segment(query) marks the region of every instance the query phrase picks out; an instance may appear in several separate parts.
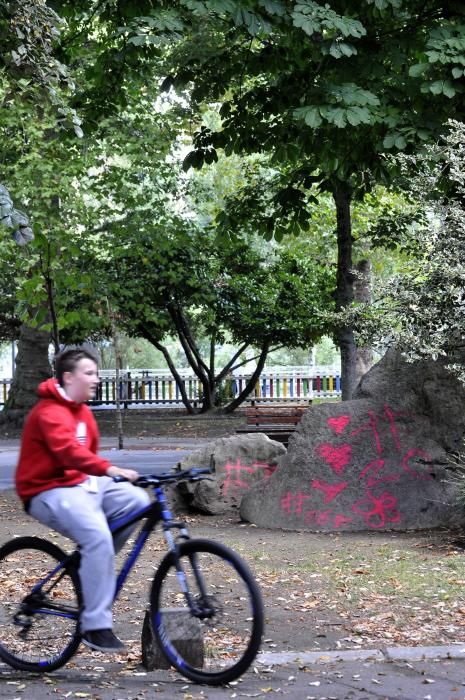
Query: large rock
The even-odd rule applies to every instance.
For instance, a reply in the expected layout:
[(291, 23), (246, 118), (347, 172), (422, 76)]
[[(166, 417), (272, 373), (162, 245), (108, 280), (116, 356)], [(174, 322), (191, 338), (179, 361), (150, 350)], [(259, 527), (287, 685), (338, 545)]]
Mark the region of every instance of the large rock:
[(276, 468), (279, 460), (287, 451), (281, 443), (270, 440), (265, 434), (244, 434), (227, 438), (222, 438), (208, 444), (188, 456), (180, 465), (185, 469), (193, 466), (208, 467), (213, 463), (216, 469), (214, 478), (188, 484), (180, 484), (181, 494), (191, 507), (209, 514), (219, 514), (239, 507), (243, 496), (254, 484), (268, 480)]
[(288, 452), (270, 479), (244, 494), (240, 511), (245, 520), (264, 527), (331, 531), (352, 530), (416, 529), (463, 524), (465, 513), (454, 505), (455, 488), (450, 480), (450, 453), (461, 449), (465, 430), (465, 388), (438, 362), (407, 363), (396, 353), (391, 351), (362, 378), (353, 401), (335, 404), (323, 404), (310, 407), (289, 442)]

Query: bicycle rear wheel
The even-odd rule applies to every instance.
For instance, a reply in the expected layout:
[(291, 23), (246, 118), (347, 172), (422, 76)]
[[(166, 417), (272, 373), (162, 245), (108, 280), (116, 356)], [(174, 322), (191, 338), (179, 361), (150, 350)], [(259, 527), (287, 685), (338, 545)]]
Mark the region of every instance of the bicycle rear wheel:
[[(258, 652), (262, 638), (264, 621), (263, 608), (260, 592), (252, 574), (240, 557), (222, 544), (207, 540), (193, 539), (181, 544), (179, 548), (179, 561), (184, 577), (176, 570), (176, 558), (171, 552), (162, 561), (153, 580), (150, 600), (152, 624), (157, 641), (169, 662), (186, 677), (196, 682), (212, 685), (224, 684), (236, 679), (247, 670)], [(191, 600), (189, 605), (183, 587), (183, 577)]]
[(60, 548), (45, 540), (35, 537), (20, 537), (9, 542), (0, 548), (0, 658), (15, 669), (42, 673), (54, 670), (65, 664), (76, 651), (80, 643), (79, 624), (79, 615), (82, 599), (78, 570), (70, 561), (63, 567), (58, 566), (67, 556)]

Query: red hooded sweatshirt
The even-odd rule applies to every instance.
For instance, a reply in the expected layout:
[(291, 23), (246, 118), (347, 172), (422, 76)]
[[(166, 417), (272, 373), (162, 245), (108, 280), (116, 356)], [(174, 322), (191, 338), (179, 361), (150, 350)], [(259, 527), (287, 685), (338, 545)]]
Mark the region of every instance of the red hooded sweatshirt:
[(40, 399), (28, 416), (24, 428), (18, 464), (16, 471), (16, 486), (18, 494), (23, 501), (27, 501), (40, 492), (57, 487), (72, 487), (82, 482), (90, 475), (103, 476), (111, 465), (108, 461), (97, 456), (99, 437), (97, 425), (90, 409), (86, 404), (77, 403), (67, 397), (62, 387), (52, 378), (40, 384), (38, 392)]

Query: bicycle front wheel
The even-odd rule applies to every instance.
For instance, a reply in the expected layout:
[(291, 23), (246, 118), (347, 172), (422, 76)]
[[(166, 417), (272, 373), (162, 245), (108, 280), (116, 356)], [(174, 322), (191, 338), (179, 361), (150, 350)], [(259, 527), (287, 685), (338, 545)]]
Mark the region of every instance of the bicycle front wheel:
[(79, 632), (79, 614), (82, 601), (79, 577), (76, 567), (71, 563), (61, 566), (67, 555), (60, 548), (45, 540), (35, 537), (20, 537), (9, 542), (0, 548), (0, 658), (15, 669), (42, 673), (55, 670), (65, 664), (77, 650), (81, 638)]
[(259, 589), (248, 567), (239, 556), (222, 544), (207, 540), (193, 539), (179, 545), (179, 559), (171, 552), (163, 559), (154, 578), (150, 597), (152, 626), (159, 645), (169, 662), (184, 676), (196, 682), (212, 685), (224, 684), (235, 680), (249, 668), (259, 649), (263, 632), (264, 621), (263, 606)]

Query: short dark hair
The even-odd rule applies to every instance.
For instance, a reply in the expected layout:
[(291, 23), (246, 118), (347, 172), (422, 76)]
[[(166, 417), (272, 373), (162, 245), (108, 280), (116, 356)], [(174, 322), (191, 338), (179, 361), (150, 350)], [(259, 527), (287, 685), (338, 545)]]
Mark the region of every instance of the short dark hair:
[(55, 371), (56, 377), (60, 385), (63, 385), (63, 376), (65, 372), (72, 372), (76, 367), (80, 360), (85, 359), (89, 359), (98, 364), (97, 359), (91, 352), (82, 348), (76, 348), (72, 349), (64, 350), (55, 357)]

